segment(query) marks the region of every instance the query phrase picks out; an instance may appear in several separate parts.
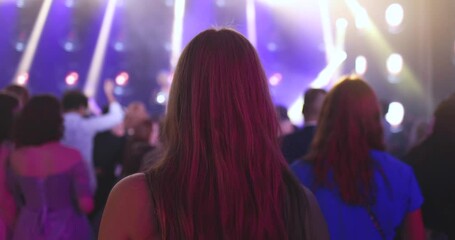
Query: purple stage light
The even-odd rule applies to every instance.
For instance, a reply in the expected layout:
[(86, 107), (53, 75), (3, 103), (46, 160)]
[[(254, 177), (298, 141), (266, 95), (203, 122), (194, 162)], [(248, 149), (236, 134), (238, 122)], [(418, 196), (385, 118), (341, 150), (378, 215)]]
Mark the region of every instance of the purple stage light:
[(275, 86), (277, 86), (282, 80), (282, 74), (278, 73), (274, 73), (269, 79), (269, 81), (270, 85)]
[(119, 86), (123, 86), (127, 85), (127, 84), (129, 80), (129, 74), (126, 72), (122, 72), (120, 73), (119, 73), (115, 79), (115, 83)]
[(66, 85), (71, 86), (75, 86), (77, 83), (79, 78), (79, 74), (76, 72), (71, 72), (66, 76), (65, 81)]
[(19, 85), (23, 86), (27, 85), (27, 84), (29, 80), (29, 74), (27, 72), (23, 72), (25, 73), (22, 73), (17, 76), (16, 83)]

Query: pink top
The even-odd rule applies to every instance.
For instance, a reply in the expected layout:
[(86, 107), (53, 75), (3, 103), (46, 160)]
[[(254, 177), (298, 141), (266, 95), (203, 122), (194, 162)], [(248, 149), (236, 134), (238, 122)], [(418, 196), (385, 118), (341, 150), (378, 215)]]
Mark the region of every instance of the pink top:
[[(12, 230), (15, 222), (17, 211), (15, 201), (12, 194), (9, 190), (7, 183), (7, 162), (9, 154), (11, 153), (12, 147), (8, 144), (4, 143), (0, 145), (0, 221), (6, 225), (6, 230)], [(1, 228), (5, 226), (0, 226)]]

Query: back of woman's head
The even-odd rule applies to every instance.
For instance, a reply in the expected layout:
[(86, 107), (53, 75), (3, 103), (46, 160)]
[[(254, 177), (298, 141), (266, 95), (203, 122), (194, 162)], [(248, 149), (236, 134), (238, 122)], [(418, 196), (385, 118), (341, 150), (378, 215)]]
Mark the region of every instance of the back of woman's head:
[(19, 106), (19, 100), (13, 96), (9, 94), (5, 93), (0, 93), (0, 143), (3, 143), (5, 141), (10, 140), (13, 126), (15, 112), (18, 110)]
[(10, 84), (4, 88), (4, 91), (13, 95), (18, 99), (21, 108), (22, 107), (28, 102), (28, 101), (30, 97), (30, 94), (27, 88), (23, 86), (14, 84)]
[(49, 95), (38, 95), (31, 98), (29, 102), (25, 106), (18, 118), (17, 122), (14, 129), (14, 140), (17, 147), (33, 146), (40, 145), (50, 142), (60, 140), (63, 134), (63, 121), (61, 109), (61, 105), (56, 97)]
[[(211, 139), (210, 133), (217, 132), (227, 134), (240, 131), (258, 131), (262, 135), (272, 136), (277, 133), (272, 130), (278, 126), (275, 118), (269, 118), (274, 111), (270, 98), (266, 78), (255, 50), (245, 37), (234, 31), (227, 29), (215, 30), (211, 29), (201, 33), (190, 42), (182, 54), (175, 72), (168, 105), (166, 125), (167, 137), (174, 138), (169, 141), (181, 140), (180, 135), (198, 139)], [(255, 138), (258, 136), (244, 136), (247, 138), (251, 137)], [(243, 129), (235, 129), (239, 127)]]
[(361, 79), (357, 77), (346, 77), (329, 92), (324, 102), (318, 125), (317, 132), (307, 159), (314, 161), (315, 167), (317, 184), (329, 186), (328, 173), (333, 171), (336, 184), (340, 189), (343, 200), (353, 204), (364, 204), (374, 199), (374, 186), (372, 182), (373, 173), (372, 162), (368, 152), (372, 149), (384, 150), (383, 135), (379, 105), (374, 91)]
[[(276, 137), (278, 124), (273, 105), (270, 98), (267, 81), (256, 51), (246, 38), (233, 30), (225, 29), (218, 30), (210, 29), (198, 34), (184, 50), (178, 63), (171, 88), (164, 130), (164, 145), (166, 149), (164, 160), (158, 168), (154, 170), (157, 180), (153, 192), (163, 239), (287, 239), (286, 227), (283, 219), (282, 200), (284, 192), (282, 173), (287, 168), (279, 149)], [(168, 185), (160, 188), (161, 181)]]

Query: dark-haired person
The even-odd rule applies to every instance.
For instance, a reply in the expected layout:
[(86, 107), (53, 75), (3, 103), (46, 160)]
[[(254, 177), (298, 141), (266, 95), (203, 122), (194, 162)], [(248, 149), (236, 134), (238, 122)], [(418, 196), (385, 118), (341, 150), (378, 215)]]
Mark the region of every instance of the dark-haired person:
[(12, 95), (16, 97), (19, 101), (19, 109), (22, 109), (28, 101), (30, 97), (30, 95), (29, 90), (25, 87), (20, 85), (14, 84), (10, 84), (3, 89), (3, 91)]
[(284, 137), (291, 134), (295, 132), (297, 128), (290, 120), (287, 112), (288, 112), (287, 108), (285, 106), (281, 105), (276, 105), (275, 108), (279, 122), (280, 128), (280, 130), (278, 134), (280, 138)]
[(0, 93), (0, 166), (0, 239), (11, 239), (17, 211), (13, 196), (7, 185), (7, 171), (8, 161), (10, 154), (13, 149), (13, 145), (11, 140), (11, 136), (15, 115), (19, 108), (19, 103), (18, 99), (11, 95), (4, 93)]
[(109, 109), (108, 113), (99, 116), (87, 117), (88, 113), (88, 98), (81, 92), (77, 90), (71, 90), (66, 92), (63, 97), (62, 102), (64, 113), (64, 124), (65, 130), (62, 142), (66, 145), (79, 150), (87, 164), (90, 174), (90, 182), (93, 192), (96, 188), (96, 177), (93, 160), (93, 154), (94, 138), (97, 133), (108, 130), (119, 124), (123, 121), (124, 114), (121, 106), (116, 100), (114, 93), (114, 83), (109, 80), (104, 83), (104, 91), (109, 104)]
[(198, 34), (185, 48), (177, 65), (170, 93), (163, 137), (165, 149), (163, 160), (155, 167), (145, 173), (134, 174), (124, 179), (115, 186), (109, 197), (100, 228), (100, 239), (187, 239), (328, 239), (326, 226), (313, 195), (302, 187), (290, 171), (280, 151), (277, 136), (279, 126), (269, 92), (267, 80), (254, 47), (240, 34), (230, 29), (211, 29)]
[(434, 116), (433, 131), (423, 142), (416, 146), (405, 156), (405, 160), (413, 167), (418, 181), (421, 187), (425, 200), (422, 207), (423, 220), (426, 228), (430, 230), (435, 236), (440, 233), (447, 235), (450, 240), (455, 239), (455, 179), (453, 175), (455, 170), (455, 94), (440, 103), (436, 109)]
[(307, 156), (292, 165), (293, 170), (304, 184), (312, 189), (316, 196), (326, 219), (332, 239), (368, 240), (393, 239), (397, 233), (397, 229), (401, 226), (408, 239), (417, 240), (424, 239), (425, 235), (422, 222), (420, 207), (423, 201), (419, 188), (411, 167), (385, 152), (380, 108), (375, 93), (366, 82), (355, 76), (345, 78), (328, 93), (324, 102), (313, 142)]
[(285, 158), (289, 164), (302, 157), (307, 154), (309, 149), (315, 133), (319, 115), (320, 115), (322, 104), (327, 93), (324, 89), (309, 88), (311, 89), (306, 90), (304, 94), (304, 104), (302, 109), (302, 113), (304, 117), (304, 124), (303, 128), (297, 130), (293, 133), (284, 137), (281, 144), (281, 149)]
[(66, 147), (59, 142), (63, 133), (63, 122), (60, 103), (55, 97), (48, 95), (39, 95), (31, 98), (22, 111), (17, 120), (14, 131), (14, 138), (16, 150), (11, 155), (11, 165), (15, 192), (18, 198), (21, 209), (16, 225), (13, 239), (17, 240), (32, 239), (50, 239), (69, 240), (90, 239), (91, 231), (89, 223), (85, 214), (91, 212), (93, 208), (93, 201), (89, 183), (88, 171), (80, 154), (77, 150)]
[(140, 168), (144, 157), (149, 151), (153, 151), (154, 147), (151, 145), (150, 140), (152, 132), (153, 123), (151, 119), (145, 119), (140, 122), (133, 128), (134, 132), (127, 140), (125, 147), (125, 151), (122, 163), (122, 176), (124, 177), (140, 172)]

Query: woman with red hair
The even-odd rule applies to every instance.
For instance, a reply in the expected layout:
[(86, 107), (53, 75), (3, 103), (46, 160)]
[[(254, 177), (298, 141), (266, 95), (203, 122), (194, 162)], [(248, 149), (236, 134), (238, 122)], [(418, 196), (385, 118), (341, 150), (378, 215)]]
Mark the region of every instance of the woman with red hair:
[(303, 159), (296, 162), (292, 167), (299, 179), (315, 193), (327, 222), (332, 239), (370, 239), (394, 239), (397, 230), (401, 226), (409, 239), (424, 239), (424, 232), (420, 209), (423, 199), (411, 168), (405, 164), (384, 152), (383, 134), (379, 104), (374, 91), (362, 79), (355, 77), (346, 77), (329, 92), (324, 102), (315, 136), (309, 154)]
[(110, 194), (101, 224), (100, 239), (281, 239), (328, 239), (326, 226), (316, 202), (311, 193), (303, 188), (290, 172), (282, 155), (277, 140), (278, 122), (269, 93), (267, 80), (254, 47), (241, 34), (229, 29), (214, 30), (210, 29), (199, 34), (190, 42), (181, 55), (174, 76), (169, 99), (163, 137), (165, 150), (163, 159), (157, 166), (143, 173), (133, 175), (120, 181)]

